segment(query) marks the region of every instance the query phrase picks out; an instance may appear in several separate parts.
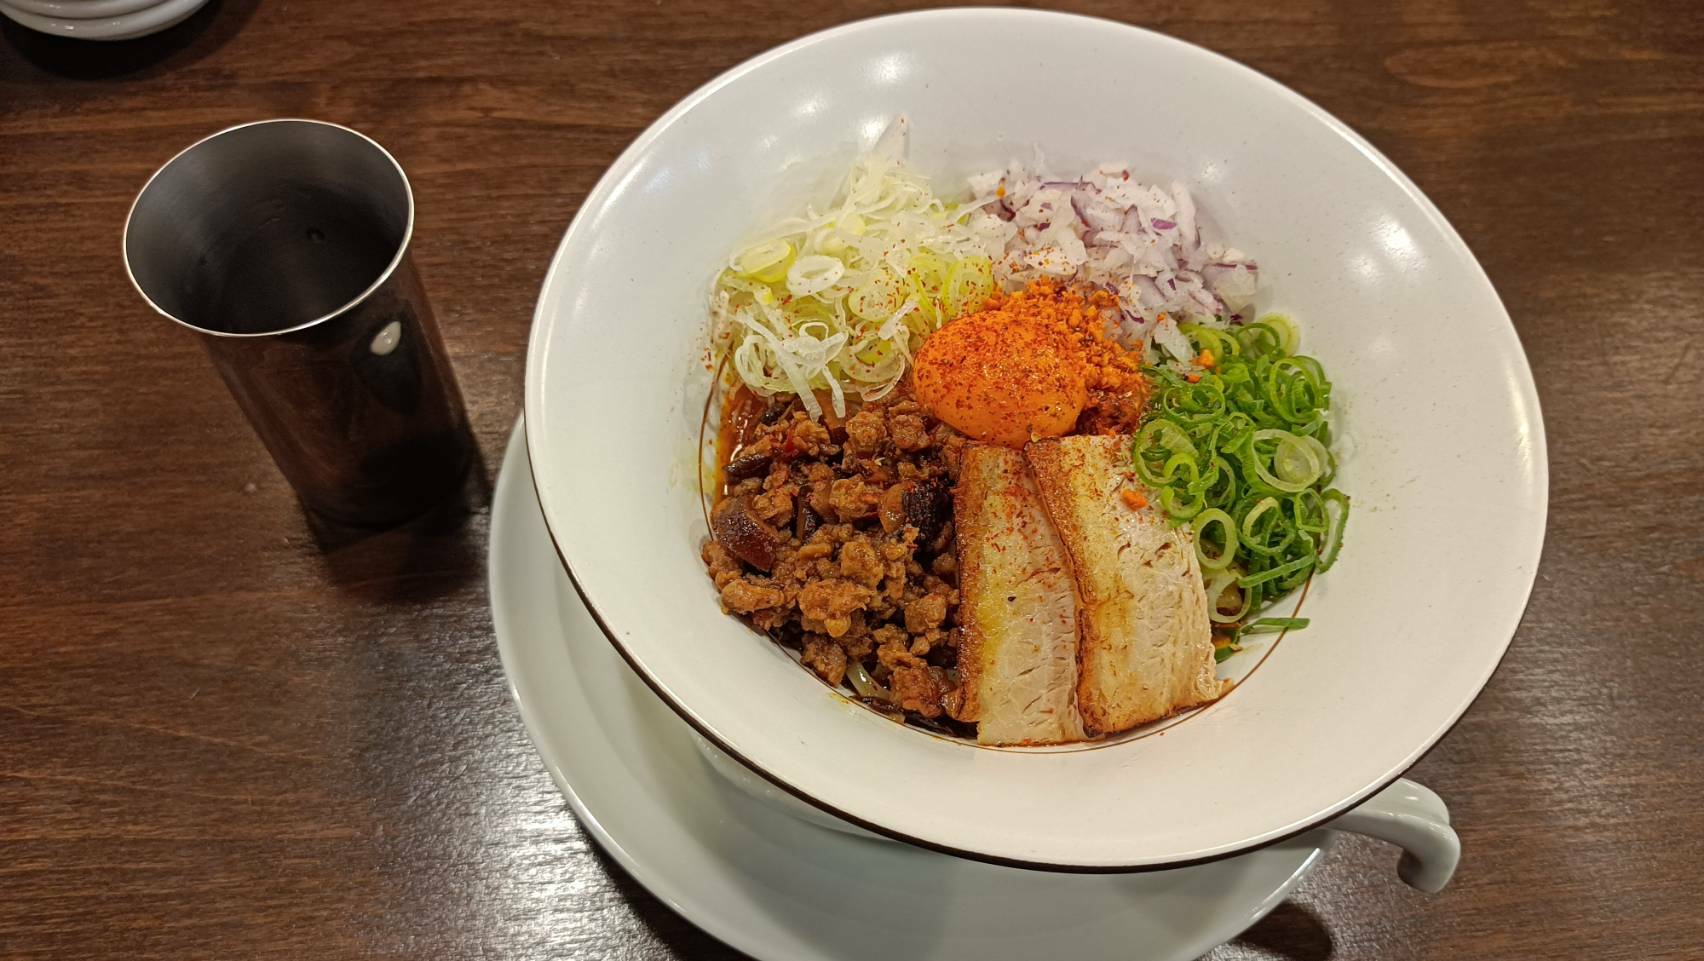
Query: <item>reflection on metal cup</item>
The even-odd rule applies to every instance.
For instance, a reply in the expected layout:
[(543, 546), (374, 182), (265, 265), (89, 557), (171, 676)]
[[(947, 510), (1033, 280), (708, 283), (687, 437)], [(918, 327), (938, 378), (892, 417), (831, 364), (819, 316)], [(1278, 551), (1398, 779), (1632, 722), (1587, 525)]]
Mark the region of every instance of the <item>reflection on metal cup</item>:
[(251, 123), (221, 131), (185, 149), (151, 177), (133, 205), (123, 237), (126, 267), (137, 290), (155, 311), (196, 332), (250, 422), (308, 511), (334, 523), (364, 527), (384, 526), (418, 515), (457, 490), (472, 460), (473, 447), (459, 390), (409, 251), (415, 209), (407, 178), (393, 157), (370, 138), (335, 124), (293, 119)]

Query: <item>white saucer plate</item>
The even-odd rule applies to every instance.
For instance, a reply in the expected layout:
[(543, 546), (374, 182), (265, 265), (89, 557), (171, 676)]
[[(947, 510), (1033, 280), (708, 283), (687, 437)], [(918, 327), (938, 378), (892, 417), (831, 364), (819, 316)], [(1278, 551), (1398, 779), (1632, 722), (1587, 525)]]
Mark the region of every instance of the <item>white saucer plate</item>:
[(49, 16), (15, 5), (15, 0), (0, 0), (0, 14), (23, 26), (47, 34), (85, 40), (115, 41), (133, 39), (163, 31), (187, 19), (208, 2), (208, 0), (163, 0), (140, 9), (118, 14), (62, 18)]
[[(663, 116), (617, 160), (579, 208), (542, 287), (528, 354), (525, 411), (542, 507), (565, 567), (626, 662), (710, 743), (790, 795), (878, 835), (1003, 864), (1094, 871), (1172, 868), (1235, 854), (1320, 826), (1391, 786), (1467, 709), (1507, 650), (1535, 578), (1546, 517), (1546, 456), (1536, 391), (1512, 324), (1473, 253), (1420, 191), (1367, 143), (1314, 105), (1246, 67), (1173, 38), (1102, 20), (1025, 10), (948, 9), (852, 23), (772, 50), (708, 83)], [(1313, 622), (1219, 701), (1154, 735), (1058, 750), (992, 750), (902, 727), (830, 691), (789, 653), (722, 612), (700, 554), (707, 532), (695, 453), (714, 371), (705, 361), (708, 281), (748, 232), (829, 193), (849, 161), (901, 116), (910, 118), (910, 160), (945, 186), (1042, 149), (1057, 171), (1081, 171), (1114, 157), (1162, 183), (1179, 178), (1271, 280), (1260, 306), (1297, 317), (1302, 348), (1332, 373), (1338, 486), (1355, 500), (1341, 563), (1310, 587), (1303, 614)], [(988, 50), (1022, 51), (1009, 70), (988, 71)], [(789, 193), (783, 183), (828, 185)]]
[(167, 0), (4, 0), (3, 5), (25, 12), (62, 20), (81, 20), (114, 17), (136, 13), (162, 4)]
[(1037, 958), (1179, 961), (1196, 958), (1256, 922), (1284, 898), (1320, 858), (1331, 833), (1319, 830), (1246, 855), (1190, 868), (1141, 874), (1077, 875), (1036, 872), (965, 860), (879, 839), (867, 839), (809, 824), (753, 799), (714, 772), (694, 744), (691, 729), (647, 689), (602, 636), (559, 566), (539, 509), (521, 429), (518, 425), (503, 462), (492, 513), (489, 569), (491, 604), (502, 662), (529, 732), (581, 824), (614, 859), (670, 907), (720, 940), (763, 961), (848, 961), (878, 954), (911, 960), (1033, 961)]

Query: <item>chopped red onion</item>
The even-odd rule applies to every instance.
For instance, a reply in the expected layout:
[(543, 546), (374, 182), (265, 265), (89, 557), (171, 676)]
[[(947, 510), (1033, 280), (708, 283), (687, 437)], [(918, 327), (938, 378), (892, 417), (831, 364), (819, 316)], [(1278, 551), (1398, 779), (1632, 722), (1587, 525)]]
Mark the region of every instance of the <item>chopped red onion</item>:
[[(1144, 349), (1150, 361), (1159, 361), (1155, 342), (1180, 361), (1190, 361), (1174, 352), (1182, 336), (1174, 325), (1185, 320), (1214, 325), (1242, 322), (1259, 283), (1257, 263), (1234, 248), (1206, 241), (1201, 234), (1194, 200), (1185, 184), (1172, 182), (1168, 190), (1138, 181), (1124, 164), (1101, 164), (1079, 180), (1051, 179), (1038, 172), (1040, 158), (1032, 168), (1018, 164), (971, 178), (978, 187), (1004, 186), (1004, 195), (984, 205), (984, 213), (1015, 224), (1003, 258), (996, 265), (996, 278), (1013, 289), (1043, 276), (1100, 286), (1120, 298), (1120, 317), (1115, 319), (1119, 340)], [(1171, 320), (1171, 335), (1157, 336), (1161, 315)], [(1067, 200), (1071, 216), (1063, 216)]]

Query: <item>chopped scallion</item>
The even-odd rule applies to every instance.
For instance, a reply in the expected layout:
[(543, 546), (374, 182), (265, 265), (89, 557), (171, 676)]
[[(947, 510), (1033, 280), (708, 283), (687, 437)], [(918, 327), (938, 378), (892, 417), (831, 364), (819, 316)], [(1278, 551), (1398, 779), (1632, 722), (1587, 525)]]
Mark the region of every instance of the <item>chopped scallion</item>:
[[(1175, 524), (1189, 523), (1194, 531), (1196, 552), (1208, 581), (1210, 617), (1219, 624), (1242, 623), (1335, 562), (1341, 550), (1351, 499), (1331, 485), (1338, 467), (1331, 452), (1329, 420), (1332, 387), (1317, 359), (1295, 354), (1298, 338), (1294, 325), (1285, 317), (1270, 314), (1248, 325), (1226, 329), (1180, 324), (1198, 355), (1212, 357), (1211, 366), (1186, 373), (1166, 366), (1147, 371), (1155, 385), (1146, 420), (1135, 436), (1132, 462), (1138, 477), (1156, 490), (1158, 503)], [(1286, 625), (1258, 630), (1245, 626), (1243, 634), (1303, 627), (1305, 619), (1264, 618), (1253, 623)]]

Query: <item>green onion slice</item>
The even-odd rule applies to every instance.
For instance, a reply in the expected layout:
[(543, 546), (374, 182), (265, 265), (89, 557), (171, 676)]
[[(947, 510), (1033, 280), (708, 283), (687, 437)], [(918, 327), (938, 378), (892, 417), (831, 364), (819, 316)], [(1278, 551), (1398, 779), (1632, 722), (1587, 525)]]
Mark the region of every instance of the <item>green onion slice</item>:
[(1292, 617), (1294, 618), (1262, 618), (1246, 626), (1239, 631), (1240, 635), (1275, 633), (1306, 628), (1311, 621), (1307, 618)]
[[(1238, 546), (1238, 540), (1235, 522), (1228, 513), (1218, 508), (1210, 508), (1199, 513), (1193, 518), (1192, 527), (1195, 534), (1197, 555), (1203, 569), (1216, 572), (1228, 566), (1234, 557)], [(1215, 554), (1207, 549), (1210, 540), (1216, 540), (1220, 546)], [(1209, 538), (1210, 525), (1217, 525), (1217, 538)]]
[(1164, 366), (1146, 371), (1155, 387), (1145, 420), (1132, 445), (1132, 464), (1138, 477), (1156, 492), (1157, 502), (1174, 525), (1188, 524), (1194, 535), (1196, 555), (1207, 581), (1211, 619), (1218, 624), (1244, 624), (1242, 632), (1261, 633), (1303, 626), (1284, 618), (1249, 619), (1336, 562), (1343, 545), (1350, 498), (1332, 486), (1339, 466), (1330, 450), (1332, 385), (1317, 359), (1295, 353), (1299, 340), (1295, 325), (1286, 317), (1268, 314), (1245, 326), (1220, 328), (1188, 323), (1179, 326), (1198, 354), (1212, 353), (1212, 367), (1187, 371)]

